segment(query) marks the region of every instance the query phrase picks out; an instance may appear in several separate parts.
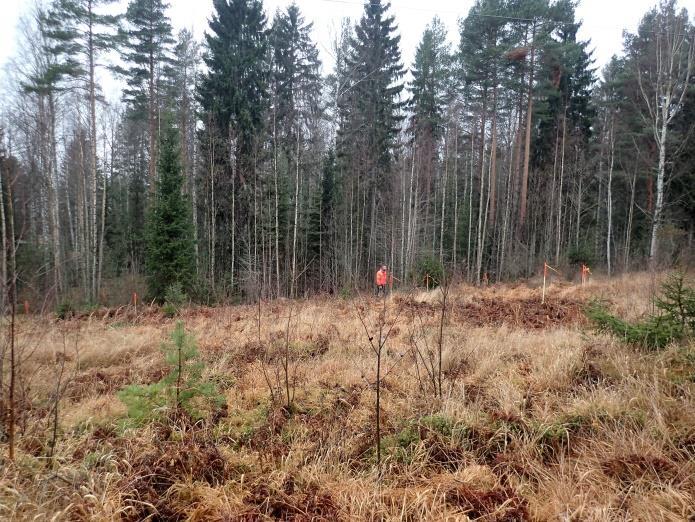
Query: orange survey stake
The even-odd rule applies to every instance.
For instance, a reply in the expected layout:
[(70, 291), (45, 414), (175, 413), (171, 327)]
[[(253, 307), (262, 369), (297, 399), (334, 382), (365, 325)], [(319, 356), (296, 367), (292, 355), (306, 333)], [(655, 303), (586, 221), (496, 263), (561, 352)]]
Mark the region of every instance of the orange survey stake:
[(588, 276), (591, 275), (591, 271), (589, 267), (584, 264), (582, 264), (581, 269), (581, 279), (582, 285), (584, 285), (588, 279)]

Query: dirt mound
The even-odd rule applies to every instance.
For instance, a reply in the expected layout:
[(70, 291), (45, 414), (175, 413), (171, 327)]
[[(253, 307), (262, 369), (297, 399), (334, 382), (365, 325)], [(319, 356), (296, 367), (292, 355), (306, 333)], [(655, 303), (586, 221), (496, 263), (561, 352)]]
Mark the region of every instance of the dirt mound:
[(303, 488), (298, 487), (293, 478), (289, 475), (284, 482), (281, 490), (264, 483), (255, 484), (243, 501), (250, 507), (247, 511), (237, 515), (239, 519), (248, 520), (256, 520), (268, 517), (277, 520), (312, 521), (332, 521), (341, 520), (340, 512), (330, 493), (321, 489), (317, 484), (312, 483)]
[(518, 328), (533, 329), (541, 329), (554, 326), (576, 324), (584, 321), (583, 306), (582, 302), (566, 298), (548, 298), (544, 304), (539, 297), (527, 299), (516, 299), (510, 300), (486, 298), (476, 298), (471, 302), (460, 305), (454, 305), (453, 314), (456, 321), (470, 324), (481, 327), (486, 326), (500, 326), (504, 324)]
[[(584, 315), (582, 311), (583, 303), (577, 300), (565, 297), (556, 297), (548, 298), (544, 304), (539, 297), (502, 298), (482, 297), (477, 296), (468, 302), (456, 302), (451, 306), (449, 316), (455, 323), (464, 323), (479, 327), (508, 325), (519, 328), (532, 329), (540, 329), (560, 325), (569, 325), (584, 322)], [(394, 302), (407, 316), (418, 315), (425, 317), (432, 317), (441, 310), (441, 304), (418, 301), (411, 298), (395, 297)]]
[(423, 315), (431, 315), (440, 310), (440, 305), (437, 303), (432, 303), (423, 301), (419, 301), (410, 297), (395, 296), (393, 301), (396, 307), (404, 312), (406, 316), (410, 316), (414, 314)]
[(450, 489), (445, 492), (445, 499), (447, 503), (458, 507), (469, 517), (473, 519), (482, 518), (509, 522), (529, 520), (529, 516), (526, 500), (520, 497), (510, 488), (497, 488), (490, 490), (476, 490), (465, 485), (461, 485)]
[(168, 501), (166, 495), (170, 487), (178, 482), (199, 481), (214, 486), (222, 484), (228, 476), (228, 466), (225, 458), (214, 444), (207, 441), (190, 438), (182, 441), (163, 441), (149, 451), (137, 451), (129, 464), (123, 462), (121, 471), (124, 477), (122, 481), (127, 503), (132, 506), (132, 511), (128, 513), (127, 520), (143, 520), (148, 517), (171, 520), (183, 518), (181, 511), (183, 507), (174, 505)]

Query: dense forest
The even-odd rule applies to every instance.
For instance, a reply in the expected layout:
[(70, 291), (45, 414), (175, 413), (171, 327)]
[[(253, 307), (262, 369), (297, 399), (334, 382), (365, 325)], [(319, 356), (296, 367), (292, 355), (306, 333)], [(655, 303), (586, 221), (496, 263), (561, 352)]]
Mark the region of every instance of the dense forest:
[[(376, 267), (385, 262), (400, 281), (417, 282), (425, 272), (441, 269), (474, 283), (512, 279), (536, 274), (544, 261), (567, 270), (582, 262), (609, 274), (645, 267), (688, 263), (695, 230), (695, 27), (674, 0), (663, 0), (644, 15), (636, 34), (625, 33), (623, 49), (599, 72), (588, 41), (580, 41), (574, 0), (479, 0), (459, 19), (459, 33), (451, 36), (436, 16), (423, 33), (412, 63), (403, 63), (396, 7), (383, 0), (367, 0), (360, 20), (345, 20), (335, 41), (325, 43), (336, 60), (329, 68), (321, 64), (311, 28), (297, 4), (266, 14), (261, 0), (216, 0), (203, 41), (186, 30), (174, 33), (164, 0), (131, 0), (125, 13), (114, 15), (110, 0), (57, 0), (41, 2), (22, 26), (20, 53), (5, 83), (10, 90), (0, 111), (0, 211), (3, 308), (9, 291), (48, 304), (126, 301), (147, 279), (150, 300), (176, 289), (201, 302), (337, 292), (370, 284)], [(102, 74), (116, 75), (124, 85), (120, 102), (106, 103), (98, 81)]]

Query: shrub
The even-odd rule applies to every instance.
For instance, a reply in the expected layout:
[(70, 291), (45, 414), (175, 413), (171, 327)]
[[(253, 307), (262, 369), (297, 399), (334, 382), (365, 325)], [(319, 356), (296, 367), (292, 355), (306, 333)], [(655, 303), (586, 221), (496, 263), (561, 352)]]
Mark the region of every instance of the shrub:
[(668, 278), (666, 282), (662, 284), (662, 295), (655, 302), (656, 306), (680, 324), (682, 329), (687, 332), (691, 332), (695, 331), (695, 288), (688, 286), (684, 275), (680, 273), (676, 273)]
[(346, 286), (341, 287), (339, 291), (339, 297), (344, 300), (348, 300), (352, 298), (354, 294), (353, 290), (350, 286), (344, 285)]
[(169, 318), (173, 318), (177, 315), (179, 310), (173, 305), (167, 302), (162, 307), (162, 311), (165, 317)]
[(669, 278), (662, 286), (662, 295), (654, 300), (659, 311), (658, 315), (649, 315), (643, 321), (634, 323), (623, 320), (611, 314), (603, 303), (593, 300), (587, 307), (585, 313), (599, 331), (610, 333), (627, 343), (637, 345), (650, 350), (662, 349), (672, 342), (681, 340), (692, 335), (695, 329), (695, 289), (687, 286), (683, 275), (677, 274)]
[(71, 317), (75, 314), (75, 308), (72, 302), (68, 301), (61, 301), (56, 308), (56, 315), (59, 319), (64, 320)]
[(431, 257), (421, 258), (415, 265), (413, 272), (413, 277), (418, 285), (427, 286), (430, 288), (435, 288), (440, 285), (444, 277), (444, 269), (441, 263), (436, 258), (429, 256)]
[(436, 415), (425, 416), (420, 419), (420, 425), (425, 427), (430, 430), (436, 432), (445, 437), (451, 437), (453, 430), (453, 423), (451, 419), (441, 414), (434, 414)]
[(592, 249), (587, 243), (581, 243), (578, 245), (572, 246), (567, 253), (567, 259), (570, 265), (576, 266), (583, 264), (589, 265), (593, 264), (594, 258), (595, 257)]
[(598, 331), (609, 333), (629, 344), (638, 345), (651, 350), (661, 349), (671, 343), (682, 338), (682, 330), (677, 322), (667, 315), (650, 316), (645, 320), (634, 324), (621, 319), (609, 313), (604, 304), (594, 300), (586, 309), (586, 314), (593, 323)]
[(181, 284), (177, 282), (168, 287), (165, 294), (165, 303), (162, 309), (165, 316), (171, 318), (177, 315), (180, 310), (185, 304), (187, 300), (187, 297), (182, 288)]
[(165, 418), (167, 413), (184, 411), (192, 418), (199, 419), (225, 405), (225, 399), (219, 393), (215, 384), (202, 378), (204, 366), (200, 359), (194, 339), (185, 333), (183, 323), (179, 321), (171, 336), (171, 342), (162, 346), (166, 362), (170, 369), (170, 373), (160, 381), (149, 385), (130, 385), (117, 394), (127, 408), (128, 417), (138, 424)]

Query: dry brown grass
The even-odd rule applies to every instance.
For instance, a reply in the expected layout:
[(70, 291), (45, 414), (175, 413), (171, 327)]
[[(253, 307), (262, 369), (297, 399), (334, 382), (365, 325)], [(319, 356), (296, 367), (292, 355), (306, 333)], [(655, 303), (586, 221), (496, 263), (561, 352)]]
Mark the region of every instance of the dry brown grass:
[[(21, 342), (34, 347), (23, 369), (33, 376), (17, 464), (2, 463), (0, 474), (0, 518), (23, 520), (139, 520), (148, 517), (171, 520), (635, 520), (687, 520), (695, 515), (695, 346), (674, 346), (663, 352), (646, 354), (606, 337), (592, 335), (578, 314), (556, 314), (552, 307), (575, 306), (594, 296), (607, 299), (616, 312), (635, 318), (649, 309), (650, 279), (645, 273), (607, 280), (594, 280), (584, 287), (558, 282), (549, 287), (549, 308), (538, 308), (539, 289), (524, 284), (453, 288), (444, 344), (445, 397), (440, 401), (420, 391), (411, 352), (411, 334), (436, 342), (439, 291), (393, 296), (388, 301), (388, 318), (399, 317), (387, 346), (382, 402), (385, 463), (381, 479), (373, 463), (374, 358), (369, 351), (357, 309), (374, 325), (381, 305), (372, 299), (285, 301), (263, 303), (259, 344), (255, 306), (187, 310), (183, 315), (188, 330), (194, 333), (207, 366), (206, 374), (223, 384), (229, 415), (212, 423), (122, 429), (119, 422), (125, 410), (115, 394), (126, 384), (156, 382), (166, 369), (159, 347), (174, 325), (155, 312), (125, 319), (107, 315), (64, 322), (23, 320)], [(291, 337), (297, 378), (295, 409), (291, 414), (271, 402), (260, 358), (283, 335), (290, 307), (294, 308)], [(61, 437), (53, 465), (46, 458), (46, 408), (56, 357), (67, 346), (74, 375), (61, 404)], [(471, 304), (480, 307), (499, 305), (506, 313), (491, 312), (488, 325), (484, 310), (471, 318)]]

